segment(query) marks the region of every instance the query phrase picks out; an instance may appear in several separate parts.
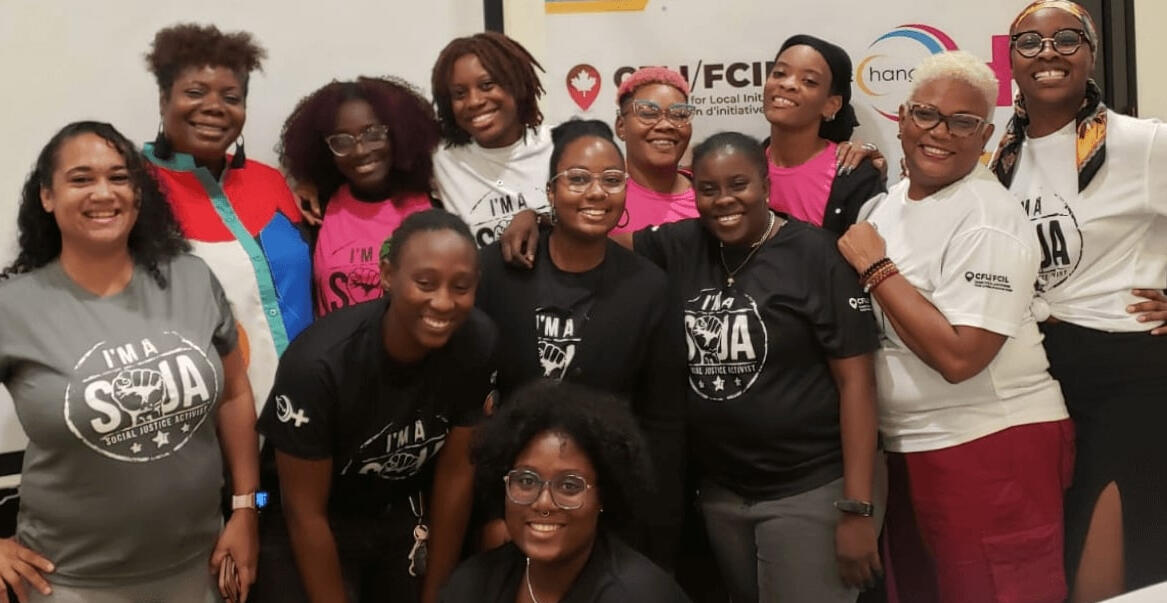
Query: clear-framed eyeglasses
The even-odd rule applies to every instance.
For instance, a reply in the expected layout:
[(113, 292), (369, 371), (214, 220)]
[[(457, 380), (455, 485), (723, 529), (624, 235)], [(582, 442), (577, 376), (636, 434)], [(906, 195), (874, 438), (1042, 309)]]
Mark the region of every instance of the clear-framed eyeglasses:
[(615, 194), (623, 192), (626, 188), (627, 182), (627, 172), (620, 170), (607, 170), (594, 173), (582, 168), (572, 168), (553, 175), (549, 182), (553, 182), (558, 179), (562, 179), (568, 190), (577, 194), (584, 194), (589, 190), (594, 182), (598, 182), (600, 187), (604, 192)]
[(325, 141), (333, 154), (338, 157), (344, 157), (354, 152), (359, 142), (368, 148), (378, 148), (385, 145), (388, 139), (388, 126), (379, 124), (366, 127), (356, 136), (345, 133), (334, 134), (326, 137)]
[(914, 124), (923, 130), (931, 130), (944, 121), (950, 134), (955, 137), (961, 138), (970, 136), (980, 131), (987, 120), (975, 115), (962, 113), (957, 113), (950, 115), (945, 115), (930, 105), (912, 102), (905, 104), (908, 114)]
[(662, 118), (667, 120), (676, 127), (683, 127), (691, 123), (696, 110), (694, 105), (686, 103), (675, 103), (663, 108), (654, 101), (643, 99), (633, 100), (629, 110), (644, 126), (652, 126), (659, 122)]
[(563, 473), (546, 480), (534, 471), (526, 469), (516, 469), (508, 472), (504, 478), (507, 498), (512, 502), (519, 505), (531, 505), (540, 497), (545, 487), (549, 489), (552, 502), (559, 508), (565, 510), (573, 510), (582, 507), (586, 499), (587, 491), (593, 487), (584, 477), (570, 473)]
[(1058, 30), (1049, 38), (1042, 37), (1041, 33), (1034, 31), (1028, 31), (1016, 33), (1011, 36), (1011, 45), (1022, 57), (1029, 58), (1035, 57), (1042, 52), (1048, 41), (1057, 53), (1066, 56), (1075, 54), (1083, 42), (1089, 43), (1086, 32), (1080, 29), (1067, 28)]

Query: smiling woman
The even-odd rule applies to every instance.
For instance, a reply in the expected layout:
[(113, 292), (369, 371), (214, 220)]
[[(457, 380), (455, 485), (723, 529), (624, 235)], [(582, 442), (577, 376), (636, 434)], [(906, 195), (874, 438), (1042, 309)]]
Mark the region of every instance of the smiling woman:
[[(159, 87), (161, 123), (157, 139), (143, 149), (167, 195), (185, 236), (191, 241), (194, 253), (207, 262), (223, 284), (239, 325), (249, 378), (258, 403), (266, 401), (279, 355), (312, 318), (308, 246), (295, 225), (302, 219), (282, 175), (273, 168), (245, 158), (241, 134), (245, 120), (249, 77), (266, 54), (246, 32), (222, 33), (216, 27), (187, 24), (158, 31), (146, 59)], [(226, 153), (238, 141), (234, 155)]]

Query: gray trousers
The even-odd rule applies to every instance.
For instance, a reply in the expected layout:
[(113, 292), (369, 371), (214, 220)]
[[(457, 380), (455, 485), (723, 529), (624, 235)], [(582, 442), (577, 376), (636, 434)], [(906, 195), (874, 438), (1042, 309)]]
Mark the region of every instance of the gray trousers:
[[(844, 585), (839, 574), (835, 554), (835, 528), (840, 512), (833, 508), (833, 501), (843, 498), (843, 482), (841, 478), (813, 490), (776, 500), (749, 501), (724, 488), (708, 482), (702, 484), (699, 497), (711, 547), (734, 603), (854, 603), (860, 591)], [(886, 470), (879, 456), (875, 491), (876, 525), (882, 526), (886, 496)]]
[(51, 574), (47, 575), (52, 587), (52, 595), (45, 596), (29, 586), (28, 590), (30, 603), (221, 603), (222, 599), (218, 592), (217, 577), (209, 572), (208, 557), (201, 556), (193, 563), (169, 576), (131, 585), (98, 589), (66, 586), (51, 583)]

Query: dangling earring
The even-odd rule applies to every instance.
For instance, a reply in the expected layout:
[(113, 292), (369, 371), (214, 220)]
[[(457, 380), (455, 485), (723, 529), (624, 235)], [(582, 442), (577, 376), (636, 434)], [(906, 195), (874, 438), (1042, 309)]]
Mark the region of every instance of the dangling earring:
[(237, 142), (235, 152), (229, 167), (235, 169), (239, 169), (244, 167), (246, 162), (246, 157), (244, 147), (244, 138), (241, 134)]
[(829, 122), (834, 120), (833, 119), (835, 118), (835, 114), (831, 114), (831, 115), (826, 116), (825, 121)]
[(558, 215), (556, 207), (554, 204), (551, 204), (550, 209), (550, 220), (552, 225), (558, 224)]
[(169, 141), (164, 134), (162, 121), (159, 122), (157, 135), (154, 141), (154, 154), (157, 158), (167, 160), (173, 158), (173, 149)]
[(622, 214), (621, 221), (617, 225), (618, 228), (623, 228), (627, 226), (630, 222), (630, 214), (626, 206), (625, 207)]

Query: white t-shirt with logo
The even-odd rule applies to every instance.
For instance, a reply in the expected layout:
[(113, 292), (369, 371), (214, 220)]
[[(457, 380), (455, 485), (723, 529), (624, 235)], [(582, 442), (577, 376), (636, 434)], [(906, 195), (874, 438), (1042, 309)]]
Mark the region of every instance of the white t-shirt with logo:
[(1167, 125), (1153, 121), (1136, 119), (1107, 111), (1106, 161), (1087, 188), (1079, 194), (1075, 158), (1076, 133), (1073, 121), (1054, 134), (1025, 140), (1010, 191), (1021, 203), (1038, 233), (1040, 266), (1034, 312), (1040, 321), (1049, 315), (1085, 327), (1107, 331), (1146, 331), (1162, 323), (1141, 323), (1125, 310), (1126, 306), (1143, 300), (1131, 294), (1133, 288), (1164, 289), (1167, 285)]
[(918, 452), (952, 447), (1014, 426), (1062, 419), (1068, 417), (1059, 386), (1047, 372), (1048, 365), (1038, 329), (1030, 310), (1040, 251), (1032, 228), (1014, 200), (987, 170), (978, 165), (971, 174), (929, 197), (914, 202), (906, 197), (909, 181), (905, 179), (869, 203), (860, 211), (887, 241), (887, 256), (895, 262), (901, 274), (955, 326), (971, 326), (1008, 336), (1003, 346), (984, 371), (958, 384), (949, 383), (908, 348), (876, 302), (876, 317), (881, 331), (881, 346), (875, 355), (881, 433), (889, 452)]
[(552, 144), (550, 127), (544, 126), (536, 129), (528, 129), (520, 140), (509, 146), (498, 148), (485, 148), (473, 141), (463, 145), (439, 148), (433, 157), (437, 195), (447, 210), (459, 216), (469, 225), (479, 247), (484, 247), (498, 239), (514, 215), (525, 208), (541, 212), (549, 207), (546, 193)]

